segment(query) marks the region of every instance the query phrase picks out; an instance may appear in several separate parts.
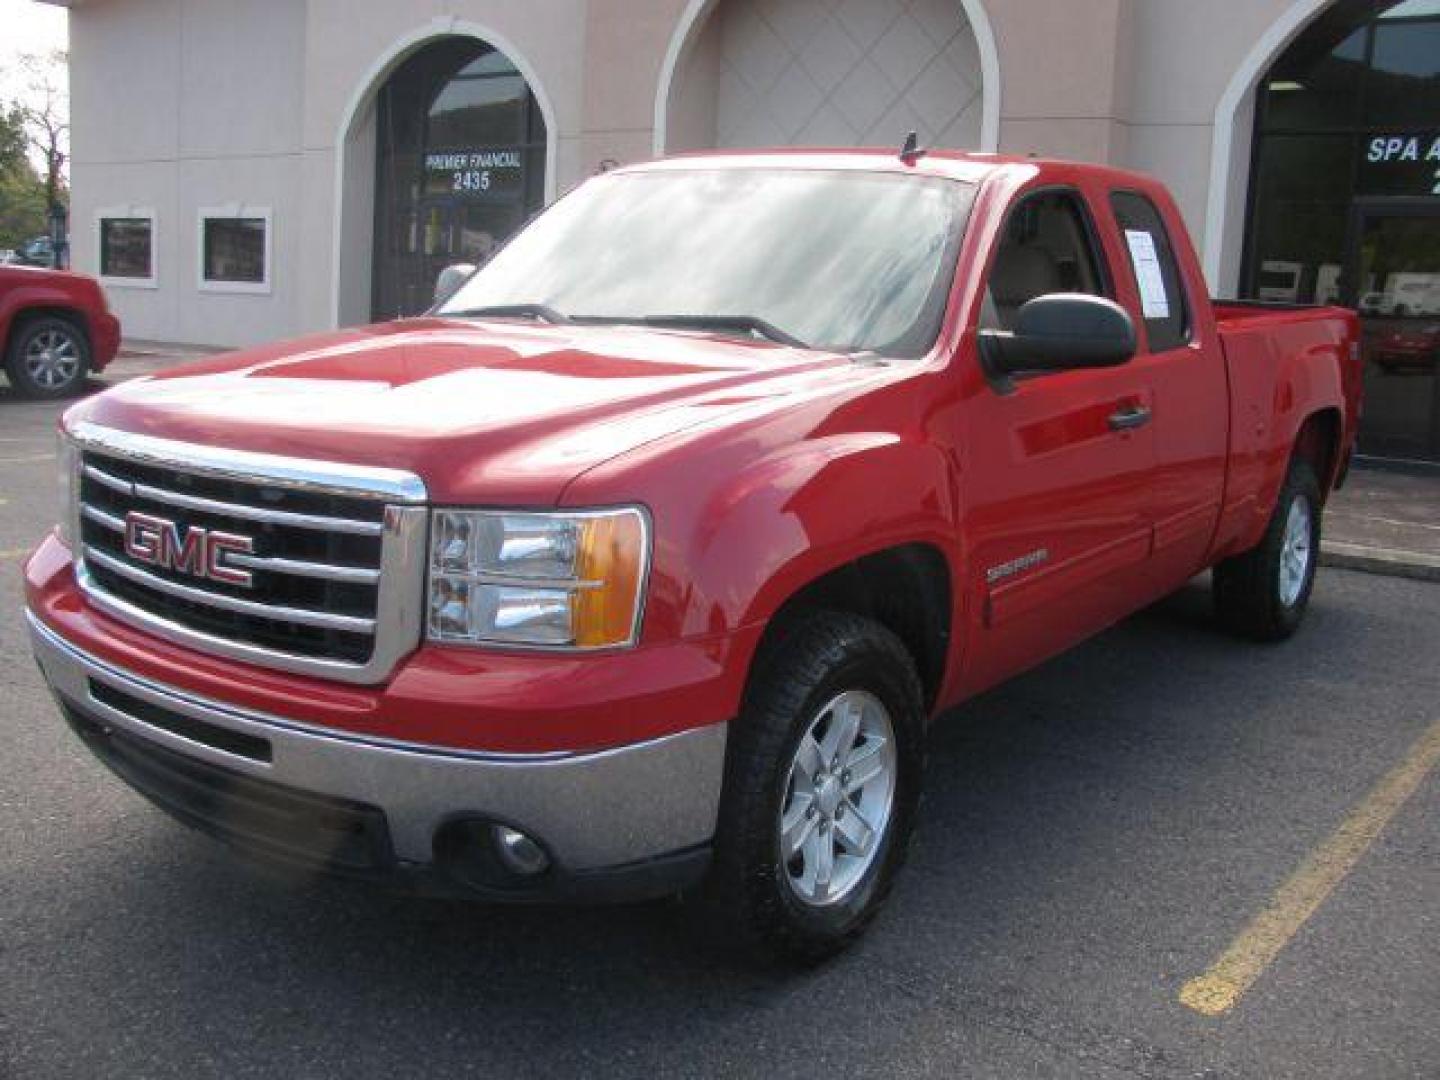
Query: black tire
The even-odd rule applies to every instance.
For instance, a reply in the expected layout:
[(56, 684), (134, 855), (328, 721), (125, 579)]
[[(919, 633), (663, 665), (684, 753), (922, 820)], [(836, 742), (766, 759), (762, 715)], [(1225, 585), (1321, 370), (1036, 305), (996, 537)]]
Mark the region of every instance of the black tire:
[[(85, 333), (74, 321), (58, 316), (41, 316), (25, 320), (12, 332), (6, 358), (6, 368), (9, 379), (17, 395), (28, 399), (53, 400), (76, 395), (84, 388), (90, 369), (90, 345)], [(60, 365), (50, 370), (36, 365), (35, 351), (49, 349)]]
[[(1296, 458), (1290, 466), (1262, 540), (1254, 549), (1219, 563), (1213, 572), (1213, 591), (1217, 615), (1222, 625), (1232, 633), (1260, 641), (1278, 641), (1290, 637), (1298, 628), (1307, 609), (1319, 560), (1322, 502), (1319, 484), (1309, 463)], [(1303, 502), (1309, 516), (1309, 551), (1298, 591), (1288, 595), (1284, 584), (1283, 564), (1286, 556), (1286, 535), (1291, 513), (1298, 500)]]
[[(713, 928), (719, 922), (726, 941), (766, 958), (813, 964), (854, 942), (878, 912), (908, 851), (923, 783), (925, 732), (924, 696), (914, 661), (898, 637), (876, 622), (845, 613), (817, 612), (800, 616), (772, 641), (759, 659), (740, 716), (733, 726), (712, 864), (705, 891)], [(864, 691), (878, 699), (889, 715), (895, 746), (893, 799), (887, 825), (881, 831), (868, 866), (839, 898), (821, 907), (805, 901), (791, 882), (791, 870), (782, 862), (779, 823), (799, 742), (828, 704), (845, 691)]]

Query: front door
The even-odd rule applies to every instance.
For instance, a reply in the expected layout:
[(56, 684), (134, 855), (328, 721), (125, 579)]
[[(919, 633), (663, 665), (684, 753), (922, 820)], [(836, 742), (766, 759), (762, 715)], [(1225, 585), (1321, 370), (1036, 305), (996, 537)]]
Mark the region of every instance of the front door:
[[(973, 609), (964, 691), (974, 692), (1066, 647), (1133, 610), (1145, 586), (1145, 564), (1151, 549), (1149, 489), (1154, 460), (1153, 425), (1147, 421), (1155, 405), (1148, 370), (1153, 360), (1146, 358), (1117, 367), (1020, 378), (1011, 388), (984, 387), (968, 401), (964, 423), (968, 594), (980, 600)], [(1116, 296), (1115, 276), (1096, 235), (1095, 217), (1081, 191), (1066, 188), (1040, 191), (1014, 206), (989, 273), (982, 326), (1011, 330), (1017, 307), (1035, 296), (1061, 291)]]
[(1365, 410), (1358, 447), (1362, 454), (1409, 460), (1440, 460), (1440, 206), (1378, 200), (1358, 204), (1352, 231), (1350, 301), (1361, 313), (1364, 366)]

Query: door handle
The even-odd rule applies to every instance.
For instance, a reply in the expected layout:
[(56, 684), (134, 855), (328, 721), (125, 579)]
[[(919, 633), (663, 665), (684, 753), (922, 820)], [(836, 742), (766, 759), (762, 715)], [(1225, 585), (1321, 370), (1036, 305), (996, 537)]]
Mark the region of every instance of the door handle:
[(1137, 429), (1149, 423), (1151, 416), (1151, 410), (1146, 406), (1137, 404), (1123, 408), (1111, 414), (1108, 418), (1108, 426), (1115, 431), (1121, 431)]

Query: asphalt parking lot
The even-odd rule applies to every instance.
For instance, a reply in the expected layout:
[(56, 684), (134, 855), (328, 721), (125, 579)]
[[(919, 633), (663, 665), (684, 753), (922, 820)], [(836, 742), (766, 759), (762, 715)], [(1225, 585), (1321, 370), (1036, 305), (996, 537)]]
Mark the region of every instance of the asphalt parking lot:
[[(855, 951), (804, 974), (751, 970), (708, 948), (679, 904), (600, 909), (507, 909), (396, 897), (350, 884), (280, 878), (237, 863), (211, 841), (182, 829), (110, 777), (64, 729), (31, 662), (22, 624), (18, 563), (53, 517), (51, 430), (57, 407), (19, 403), (0, 390), (0, 1078), (450, 1076), (1424, 1077), (1440, 1077), (1440, 769), (1431, 768), (1440, 730), (1440, 585), (1323, 569), (1308, 624), (1293, 643), (1268, 649), (1234, 642), (1212, 629), (1204, 582), (948, 717), (935, 729), (920, 837), (890, 907)], [(1250, 980), (1219, 1015), (1205, 1015), (1184, 988), (1229, 977), (1238, 962)], [(129, 360), (115, 377), (144, 369)]]

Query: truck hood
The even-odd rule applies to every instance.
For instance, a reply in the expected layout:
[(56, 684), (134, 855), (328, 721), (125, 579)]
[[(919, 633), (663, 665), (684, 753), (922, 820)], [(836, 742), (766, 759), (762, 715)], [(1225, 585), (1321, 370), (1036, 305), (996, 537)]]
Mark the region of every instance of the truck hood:
[(433, 502), (553, 506), (574, 477), (629, 450), (767, 399), (840, 388), (866, 374), (845, 356), (709, 335), (617, 326), (558, 327), (511, 323), (420, 319), (383, 324), (214, 357), (121, 385), (71, 409), (67, 425), (86, 421), (121, 430), (205, 445), (413, 471), (425, 481)]

